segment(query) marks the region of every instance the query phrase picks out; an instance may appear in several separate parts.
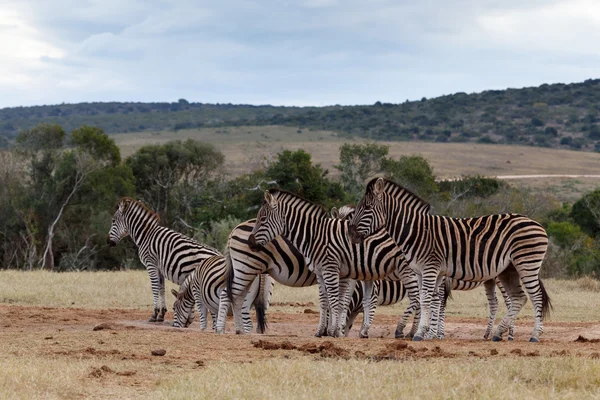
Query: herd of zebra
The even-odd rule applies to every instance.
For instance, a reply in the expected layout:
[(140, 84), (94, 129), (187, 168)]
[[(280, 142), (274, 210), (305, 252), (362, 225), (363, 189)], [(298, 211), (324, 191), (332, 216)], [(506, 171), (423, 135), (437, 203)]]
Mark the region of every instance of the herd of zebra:
[[(187, 327), (193, 322), (196, 304), (202, 329), (206, 329), (209, 311), (215, 332), (223, 333), (228, 312), (233, 311), (236, 333), (249, 333), (252, 329), (250, 307), (255, 306), (258, 333), (266, 330), (266, 315), (275, 281), (283, 285), (294, 287), (318, 286), (320, 317), (315, 336), (347, 336), (358, 313), (363, 312), (363, 322), (358, 336), (367, 338), (377, 305), (392, 305), (407, 296), (410, 304), (399, 320), (394, 337), (401, 338), (412, 313), (414, 320), (408, 336), (415, 340), (443, 338), (446, 300), (452, 290), (470, 290), (483, 285), (487, 296), (490, 312), (484, 339), (501, 340), (506, 331), (512, 341), (515, 317), (527, 300), (524, 287), (534, 306), (535, 322), (530, 341), (537, 342), (542, 331), (542, 321), (551, 309), (550, 299), (538, 275), (548, 244), (547, 235), (540, 224), (522, 215), (505, 214), (459, 219), (430, 214), (429, 204), (405, 188), (388, 180), (376, 177), (367, 186), (365, 194), (356, 207), (346, 206), (328, 212), (322, 207), (285, 190), (267, 189), (256, 218), (239, 224), (230, 233), (224, 254), (182, 234), (160, 225), (159, 217), (140, 201), (124, 197), (117, 205), (108, 236), (108, 244), (114, 246), (128, 235), (137, 246), (140, 259), (149, 273), (153, 295), (154, 310), (150, 322), (162, 322), (166, 313), (165, 278), (179, 285), (179, 291), (171, 290), (175, 298), (173, 327)], [(498, 305), (496, 285), (503, 295), (508, 312), (493, 334)]]

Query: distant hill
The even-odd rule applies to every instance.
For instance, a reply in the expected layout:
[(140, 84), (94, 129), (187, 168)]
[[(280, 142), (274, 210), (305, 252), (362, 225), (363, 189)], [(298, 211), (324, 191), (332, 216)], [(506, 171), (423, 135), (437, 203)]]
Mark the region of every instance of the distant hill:
[(98, 126), (110, 133), (173, 130), (207, 127), (258, 125), (284, 125), (307, 129), (334, 130), (341, 136), (355, 136), (386, 140), (495, 143), (516, 144), (600, 151), (600, 79), (593, 79), (582, 83), (545, 85), (520, 89), (492, 90), (472, 94), (460, 93), (398, 104), (380, 102), (367, 106), (289, 107), (191, 103), (183, 99), (175, 103), (82, 103), (0, 109), (0, 145), (6, 145), (19, 131), (43, 122), (59, 123), (68, 131), (85, 124)]

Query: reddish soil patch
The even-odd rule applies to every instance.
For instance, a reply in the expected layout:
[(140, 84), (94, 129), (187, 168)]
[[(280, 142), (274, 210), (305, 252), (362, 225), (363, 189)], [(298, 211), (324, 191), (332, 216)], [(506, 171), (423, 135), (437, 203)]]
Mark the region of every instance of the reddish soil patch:
[[(0, 330), (0, 352), (11, 357), (40, 357), (52, 360), (59, 358), (70, 360), (91, 359), (96, 365), (84, 374), (92, 382), (99, 382), (99, 392), (106, 385), (135, 387), (140, 395), (160, 382), (217, 361), (244, 363), (270, 358), (294, 359), (303, 357), (370, 360), (376, 362), (439, 358), (449, 358), (467, 363), (472, 358), (505, 357), (562, 357), (574, 355), (599, 359), (600, 323), (585, 323), (550, 321), (545, 324), (541, 343), (533, 344), (527, 342), (533, 326), (533, 320), (517, 321), (515, 342), (504, 341), (499, 343), (481, 340), (487, 320), (447, 318), (446, 339), (441, 341), (412, 342), (392, 338), (398, 317), (382, 314), (376, 315), (370, 339), (359, 339), (355, 328), (349, 338), (313, 338), (319, 315), (303, 312), (307, 304), (298, 304), (297, 312), (268, 312), (269, 328), (266, 335), (234, 335), (232, 319), (228, 321), (226, 335), (216, 335), (211, 330), (201, 331), (196, 323), (189, 329), (173, 329), (168, 321), (160, 324), (145, 322), (149, 315), (148, 310), (113, 309), (103, 310), (10, 306), (0, 305), (0, 320), (6, 322)], [(153, 356), (152, 351), (163, 356)]]

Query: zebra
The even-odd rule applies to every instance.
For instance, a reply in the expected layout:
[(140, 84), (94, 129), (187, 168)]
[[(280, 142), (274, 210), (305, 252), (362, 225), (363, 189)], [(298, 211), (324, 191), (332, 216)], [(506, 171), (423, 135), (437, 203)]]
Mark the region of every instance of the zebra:
[(149, 209), (141, 201), (140, 202), (124, 196), (117, 204), (108, 235), (107, 242), (111, 247), (116, 245), (128, 235), (137, 246), (140, 260), (146, 268), (150, 278), (153, 295), (154, 312), (148, 322), (163, 322), (166, 310), (164, 279), (166, 278), (180, 286), (187, 276), (195, 269), (198, 262), (210, 257), (221, 254), (215, 249), (202, 244), (180, 233), (159, 225), (160, 220), (158, 215)]
[[(407, 292), (411, 301), (411, 306), (407, 312), (413, 307), (413, 297), (414, 299), (415, 321), (419, 319), (420, 309), (418, 297), (418, 281), (415, 273), (407, 267), (407, 263), (403, 263), (400, 270), (402, 274), (401, 281), (392, 281), (393, 276), (389, 276), (381, 281), (377, 281), (374, 289), (379, 293), (378, 305), (390, 305), (401, 301)], [(484, 284), (490, 311), (487, 327), (483, 337), (484, 341), (489, 339), (492, 332), (498, 308), (498, 301), (496, 296), (495, 285), (499, 288), (504, 298), (507, 308), (510, 308), (510, 299), (507, 295), (498, 278), (493, 281), (473, 282), (451, 280), (451, 290), (466, 291), (474, 289)], [(445, 310), (446, 300), (449, 295), (446, 291), (446, 284), (441, 284), (436, 296), (436, 305), (433, 309), (431, 327), (425, 338), (445, 338)], [(362, 289), (357, 286), (348, 307), (348, 317), (352, 317), (353, 322), (358, 313), (362, 312)], [(354, 214), (355, 209), (354, 205), (345, 205), (338, 209), (333, 207), (331, 211), (332, 217), (341, 219), (350, 220)], [(508, 340), (513, 340), (514, 334), (514, 323), (509, 326)], [(396, 338), (403, 337), (400, 325), (396, 331)], [(415, 323), (408, 337), (413, 336), (417, 328)], [(409, 315), (405, 314), (406, 320)], [(346, 334), (350, 331), (348, 327)], [(374, 313), (374, 306), (371, 311)]]
[[(368, 309), (370, 314), (366, 319), (366, 324), (370, 327), (374, 316), (375, 310), (378, 305), (390, 305), (395, 304), (403, 299), (405, 295), (409, 298), (409, 306), (399, 320), (397, 326), (395, 333), (395, 338), (404, 338), (403, 330), (406, 325), (411, 314), (415, 313), (413, 324), (411, 330), (407, 336), (412, 338), (418, 327), (418, 319), (420, 315), (419, 294), (418, 281), (415, 274), (408, 267), (407, 262), (403, 259), (394, 273), (389, 275), (383, 280), (375, 281), (370, 302), (371, 306)], [(352, 293), (349, 293), (350, 297), (347, 312), (345, 332), (347, 336), (356, 317), (361, 312), (363, 312), (363, 287), (365, 281), (361, 281), (361, 285), (357, 285)], [(343, 220), (349, 220), (354, 212), (354, 206), (350, 205), (346, 205), (339, 208), (333, 207), (330, 211), (332, 218)]]
[[(293, 287), (307, 287), (317, 284), (317, 275), (310, 271), (304, 257), (292, 243), (283, 237), (276, 237), (273, 241), (262, 246), (252, 246), (248, 239), (255, 225), (256, 219), (251, 219), (236, 226), (229, 235), (227, 246), (226, 258), (229, 264), (226, 289), (221, 292), (219, 311), (217, 321), (217, 333), (224, 333), (227, 311), (231, 304), (234, 309), (234, 314), (236, 333), (244, 333), (243, 323), (240, 317), (238, 299), (243, 298), (254, 279), (262, 274), (267, 274), (280, 284)], [(327, 324), (327, 315), (321, 315), (322, 320)], [(323, 292), (319, 295), (321, 302), (325, 297)], [(317, 337), (323, 334), (317, 332)]]
[[(216, 323), (221, 291), (224, 287), (227, 273), (226, 257), (219, 255), (215, 255), (199, 262), (196, 267), (186, 278), (180, 288), (179, 292), (174, 289), (170, 290), (176, 299), (173, 306), (174, 316), (173, 327), (188, 327), (193, 321), (194, 316), (193, 307), (195, 302), (199, 312), (201, 329), (205, 330), (207, 326), (207, 310), (212, 315), (213, 329), (216, 330)], [(272, 279), (265, 275), (259, 275), (258, 279), (254, 279), (244, 303), (248, 303), (253, 298), (257, 316), (257, 331), (262, 332), (266, 329), (265, 313), (269, 303), (272, 286)], [(244, 331), (247, 333), (251, 331), (252, 325), (249, 314), (250, 305), (246, 304), (243, 308)], [(271, 286), (266, 289), (264, 285)]]
[(549, 243), (543, 226), (527, 217), (516, 214), (501, 214), (462, 219), (430, 214), (430, 205), (410, 191), (391, 181), (376, 177), (368, 183), (363, 197), (358, 204), (350, 224), (350, 232), (353, 242), (358, 243), (370, 235), (378, 234), (382, 228), (388, 231), (400, 248), (421, 281), (421, 294), (420, 301), (422, 310), (419, 328), (412, 340), (422, 340), (428, 329), (432, 295), (436, 287), (444, 276), (459, 280), (478, 282), (498, 278), (511, 300), (509, 311), (500, 324), (491, 340), (500, 341), (527, 299), (520, 282), (522, 282), (534, 306), (535, 322), (530, 342), (539, 342), (539, 337), (543, 330), (543, 320), (551, 310), (551, 301), (538, 274)]
[[(250, 245), (264, 245), (280, 235), (288, 239), (304, 256), (319, 279), (319, 284), (327, 294), (331, 327), (327, 329), (329, 336), (342, 336), (342, 327), (345, 321), (348, 298), (347, 294), (352, 285), (349, 280), (365, 280), (365, 299), (370, 299), (373, 281), (381, 279), (397, 270), (403, 259), (401, 252), (384, 229), (361, 244), (353, 245), (349, 237), (349, 222), (343, 220), (328, 218), (327, 212), (320, 206), (310, 202), (295, 194), (277, 189), (270, 189), (265, 192), (265, 197), (257, 216), (257, 221), (249, 239)], [(367, 326), (364, 322), (360, 333), (360, 337), (368, 337)], [(319, 325), (319, 330), (325, 330), (325, 326)], [(365, 302), (364, 306), (368, 307), (370, 302)], [(321, 314), (327, 311), (322, 309)], [(369, 313), (364, 313), (367, 318)]]

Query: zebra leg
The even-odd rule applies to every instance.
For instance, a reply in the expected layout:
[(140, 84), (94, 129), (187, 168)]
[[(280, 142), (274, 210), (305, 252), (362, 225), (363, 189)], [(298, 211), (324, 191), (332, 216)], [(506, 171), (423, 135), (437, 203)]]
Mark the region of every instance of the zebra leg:
[(320, 311), (320, 315), (319, 324), (316, 332), (314, 336), (319, 337), (326, 335), (331, 322), (331, 318), (329, 318), (329, 304), (326, 289), (322, 275), (320, 273), (316, 273), (318, 285), (319, 295)]
[(252, 321), (250, 317), (250, 312), (252, 304), (257, 296), (258, 296), (260, 291), (265, 286), (262, 283), (261, 275), (256, 275), (256, 276), (250, 285), (247, 294), (244, 296), (242, 308), (242, 318), (244, 329), (244, 333), (251, 333), (252, 329)]
[[(208, 311), (205, 304), (203, 302), (199, 291), (195, 291), (194, 296), (196, 305), (200, 318), (200, 324), (201, 330), (206, 330), (207, 326), (207, 315)], [(213, 325), (214, 328), (217, 325)]]
[(431, 314), (432, 298), (435, 292), (437, 279), (439, 272), (436, 268), (430, 268), (423, 272), (421, 283), (420, 299), (421, 311), (419, 326), (417, 331), (413, 338), (413, 341), (422, 341), (428, 331), (431, 318)]
[(162, 279), (162, 275), (158, 269), (153, 267), (146, 267), (150, 278), (151, 286), (153, 297), (153, 305), (154, 309), (153, 313), (148, 322), (156, 322), (159, 314), (160, 313), (159, 302), (161, 282), (164, 284), (164, 279)]
[(440, 318), (441, 300), (443, 293), (441, 295), (440, 292), (441, 288), (438, 288), (434, 293), (432, 297), (431, 304), (431, 319), (429, 328), (424, 337), (424, 339), (428, 340), (437, 338), (439, 322)]
[(345, 328), (348, 308), (357, 283), (355, 280), (345, 278), (340, 280), (340, 287), (339, 322), (340, 329), (343, 337), (343, 332)]
[[(340, 317), (339, 315), (340, 311), (340, 286), (341, 284), (338, 271), (334, 268), (323, 268), (322, 274), (326, 289), (330, 312), (331, 326), (328, 330), (328, 335), (332, 337), (337, 337), (341, 336)], [(349, 282), (345, 282), (346, 286)]]
[[(541, 280), (538, 275), (541, 264), (541, 260), (533, 265), (524, 263), (516, 266), (520, 279), (528, 294), (533, 306), (535, 319), (534, 328), (530, 338), (528, 342), (539, 342), (539, 337), (543, 332), (543, 318), (550, 312), (551, 306), (550, 299)], [(514, 319), (509, 326), (514, 325)], [(533, 276), (532, 271), (536, 271)]]
[(216, 331), (217, 321), (217, 314), (212, 312), (211, 312), (213, 331)]
[(494, 324), (498, 309), (498, 302), (496, 294), (495, 286), (495, 280), (489, 280), (484, 282), (484, 286), (489, 306), (490, 312), (487, 328), (484, 334), (483, 339), (488, 340), (494, 328)]
[(344, 337), (344, 329), (346, 322), (347, 311), (350, 300), (351, 292), (353, 292), (356, 285), (356, 281), (346, 278), (339, 278), (339, 302), (337, 306), (337, 325), (334, 326), (334, 322), (332, 318), (332, 323), (331, 330), (335, 329), (335, 337)]
[[(495, 283), (498, 287), (499, 288), (504, 299), (505, 304), (508, 310), (510, 310), (511, 306), (511, 301), (499, 279), (495, 279)], [(512, 324), (509, 327), (508, 334), (508, 338), (506, 338), (510, 341), (514, 340), (515, 321), (513, 320)]]
[(500, 274), (498, 278), (506, 291), (511, 300), (511, 305), (507, 314), (502, 320), (497, 329), (495, 334), (492, 338), (493, 341), (501, 341), (503, 335), (514, 322), (516, 316), (526, 302), (527, 298), (521, 286), (518, 274), (514, 268), (508, 268)]
[(363, 287), (363, 324), (359, 333), (359, 338), (368, 338), (368, 332), (373, 320), (377, 304), (378, 298), (379, 286), (373, 281), (362, 281), (361, 283)]
[(411, 314), (415, 314), (411, 330), (408, 336), (412, 337), (416, 331), (418, 326), (418, 318), (417, 313), (418, 311), (420, 316), (420, 312), (418, 282), (413, 279), (408, 280), (403, 280), (403, 284), (405, 288), (407, 296), (409, 300), (409, 305), (400, 320), (399, 319), (395, 333), (395, 338), (403, 338), (404, 334), (403, 331), (407, 324)]
[[(249, 314), (246, 307), (244, 309), (244, 304), (249, 288), (248, 286), (239, 293), (237, 297), (234, 297), (232, 304), (235, 326), (236, 334), (245, 334), (245, 322), (243, 321), (250, 319)], [(242, 314), (245, 312), (245, 315)]]
[(165, 284), (164, 277), (160, 272), (159, 275), (159, 291), (160, 309), (158, 314), (156, 318), (156, 322), (163, 322), (167, 310), (166, 306), (165, 291)]
[(220, 293), (219, 298), (219, 307), (216, 326), (216, 334), (223, 334), (225, 330), (226, 320), (228, 310), (231, 305), (227, 292), (227, 288), (223, 288)]
[(344, 335), (347, 337), (353, 325), (355, 320), (359, 313), (357, 312), (351, 312), (347, 317), (346, 324), (344, 330)]

